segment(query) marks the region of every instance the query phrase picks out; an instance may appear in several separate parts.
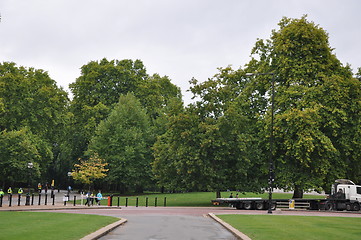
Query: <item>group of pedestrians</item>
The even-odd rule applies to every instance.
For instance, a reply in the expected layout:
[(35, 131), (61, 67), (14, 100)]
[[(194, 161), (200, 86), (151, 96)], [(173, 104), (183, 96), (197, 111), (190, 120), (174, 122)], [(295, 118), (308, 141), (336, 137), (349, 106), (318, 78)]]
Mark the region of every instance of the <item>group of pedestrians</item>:
[[(8, 195), (12, 195), (13, 193), (12, 189), (10, 186), (7, 191)], [(3, 190), (4, 189), (0, 189), (0, 197), (3, 197), (5, 194)], [(23, 190), (24, 189), (20, 188), (19, 187), (18, 192), (19, 195), (23, 194)]]
[(94, 196), (93, 192), (87, 192), (86, 196), (86, 200), (85, 205), (91, 206), (90, 205), (90, 204), (92, 205), (94, 204), (94, 200), (95, 200), (97, 205), (100, 205), (100, 202), (103, 198), (101, 191), (99, 190), (96, 196)]

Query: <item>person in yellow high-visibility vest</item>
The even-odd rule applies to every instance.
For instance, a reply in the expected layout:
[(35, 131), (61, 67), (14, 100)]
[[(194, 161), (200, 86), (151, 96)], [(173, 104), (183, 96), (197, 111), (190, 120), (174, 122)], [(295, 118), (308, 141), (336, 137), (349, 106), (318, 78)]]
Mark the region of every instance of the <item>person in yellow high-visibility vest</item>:
[(23, 189), (21, 188), (19, 188), (18, 193), (19, 195), (23, 194)]
[(10, 196), (12, 195), (12, 189), (10, 186), (7, 191), (8, 195), (8, 200), (10, 200)]

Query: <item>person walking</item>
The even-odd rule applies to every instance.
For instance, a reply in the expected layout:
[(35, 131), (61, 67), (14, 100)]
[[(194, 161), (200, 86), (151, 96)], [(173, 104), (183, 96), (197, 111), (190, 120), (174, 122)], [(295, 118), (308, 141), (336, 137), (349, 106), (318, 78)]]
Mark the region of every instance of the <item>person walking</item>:
[(102, 195), (100, 190), (99, 190), (97, 195), (96, 198), (97, 205), (100, 205), (100, 201), (102, 200)]
[(85, 205), (91, 206), (90, 205), (90, 194), (91, 196), (90, 192), (87, 192), (86, 196), (86, 200)]

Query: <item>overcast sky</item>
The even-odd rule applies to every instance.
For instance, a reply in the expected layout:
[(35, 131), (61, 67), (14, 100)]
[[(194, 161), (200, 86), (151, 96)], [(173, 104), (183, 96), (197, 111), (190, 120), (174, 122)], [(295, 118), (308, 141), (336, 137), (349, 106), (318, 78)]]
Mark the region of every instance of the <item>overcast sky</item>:
[(258, 38), (267, 39), (282, 17), (299, 18), (307, 13), (309, 21), (313, 21), (328, 32), (330, 45), (343, 64), (349, 63), (354, 70), (361, 66), (361, 0), (355, 0), (199, 0), (76, 0), (0, 0), (0, 61), (12, 61), (22, 66), (45, 70), (62, 87), (69, 92), (68, 85), (76, 80), (80, 75), (80, 67), (93, 60), (108, 59), (138, 59), (142, 60), (149, 74), (157, 73), (169, 76), (173, 83), (181, 88), (186, 103), (190, 103), (190, 94), (185, 93), (189, 88), (189, 80), (193, 77), (200, 81), (204, 81), (216, 74), (218, 67), (225, 67), (229, 65), (236, 69), (248, 62), (251, 49)]

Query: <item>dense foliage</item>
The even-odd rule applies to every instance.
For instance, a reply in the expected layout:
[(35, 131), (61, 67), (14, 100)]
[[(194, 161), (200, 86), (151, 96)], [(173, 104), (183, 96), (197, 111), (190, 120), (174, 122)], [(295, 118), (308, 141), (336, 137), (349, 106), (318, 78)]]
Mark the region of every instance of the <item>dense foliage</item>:
[[(317, 190), (328, 189), (331, 182), (338, 178), (348, 178), (361, 184), (361, 67), (354, 77), (350, 66), (340, 63), (329, 44), (328, 35), (321, 27), (309, 21), (306, 16), (299, 19), (282, 18), (278, 29), (272, 31), (270, 39), (257, 41), (251, 52), (251, 60), (244, 66), (236, 70), (230, 67), (220, 68), (217, 74), (202, 83), (192, 78), (190, 90), (194, 96), (195, 101), (184, 108), (179, 88), (167, 77), (157, 74), (149, 75), (141, 60), (108, 60), (92, 61), (82, 67), (80, 76), (70, 86), (73, 98), (70, 102), (66, 94), (44, 71), (31, 68), (17, 67), (15, 63), (4, 63), (0, 65), (0, 180), (3, 188), (12, 185), (25, 185), (30, 175), (35, 181), (49, 182), (55, 178), (57, 185), (65, 185), (67, 173), (74, 169), (74, 179), (79, 186), (84, 183), (121, 192), (160, 188), (172, 191), (219, 191), (227, 189), (260, 192), (268, 186), (268, 177), (270, 168), (275, 172), (275, 186), (295, 191), (295, 197), (301, 197), (304, 190)], [(29, 162), (33, 163), (33, 169), (26, 168)]]

